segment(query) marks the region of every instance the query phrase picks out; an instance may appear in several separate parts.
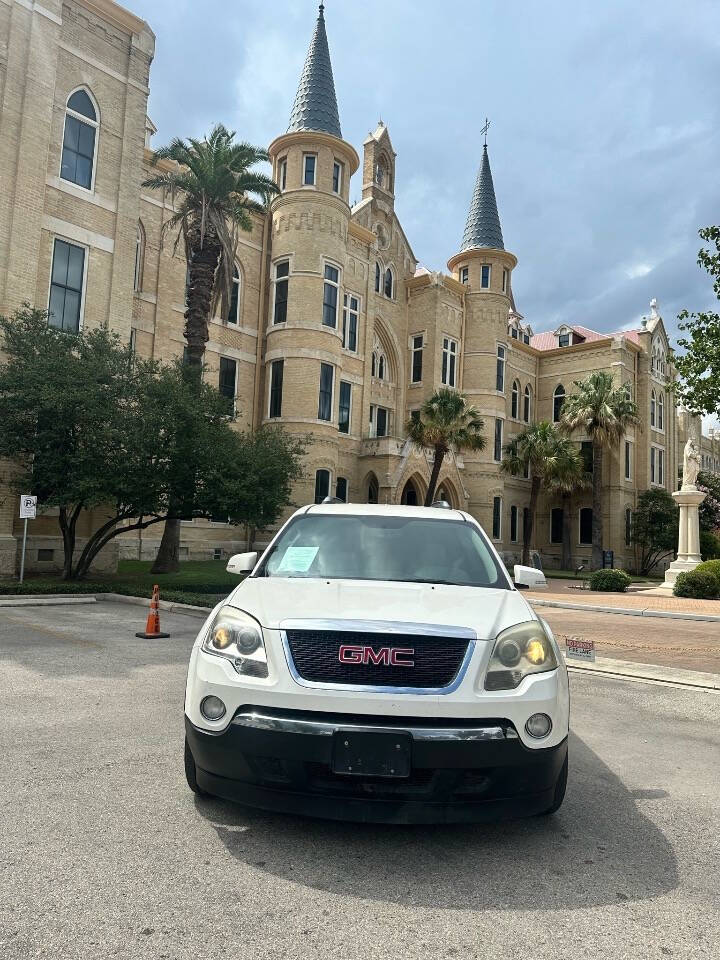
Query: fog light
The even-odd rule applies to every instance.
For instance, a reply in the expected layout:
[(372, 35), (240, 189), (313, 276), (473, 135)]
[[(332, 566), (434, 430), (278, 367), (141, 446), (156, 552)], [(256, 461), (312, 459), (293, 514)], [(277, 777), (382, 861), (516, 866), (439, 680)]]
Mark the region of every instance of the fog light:
[(218, 697), (212, 696), (207, 696), (200, 702), (200, 711), (204, 718), (210, 721), (216, 721), (220, 719), (225, 715), (226, 709), (225, 704)]
[(525, 729), (530, 736), (536, 739), (540, 739), (546, 737), (550, 732), (552, 728), (552, 722), (550, 717), (543, 713), (535, 713), (526, 721)]

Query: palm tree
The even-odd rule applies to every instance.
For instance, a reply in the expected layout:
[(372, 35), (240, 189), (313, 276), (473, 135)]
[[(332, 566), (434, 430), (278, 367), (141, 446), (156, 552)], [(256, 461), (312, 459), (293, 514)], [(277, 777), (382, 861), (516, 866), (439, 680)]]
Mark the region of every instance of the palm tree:
[(445, 456), (451, 451), (458, 452), (465, 450), (479, 451), (484, 449), (486, 441), (483, 435), (484, 423), (476, 409), (470, 405), (467, 398), (461, 393), (446, 387), (440, 389), (425, 402), (417, 415), (411, 417), (406, 426), (407, 435), (420, 450), (433, 450), (434, 460), (424, 506), (430, 506), (433, 502), (439, 476)]
[(525, 428), (506, 445), (501, 470), (514, 476), (529, 475), (531, 480), (528, 520), (524, 525), (522, 563), (528, 565), (539, 496), (541, 489), (556, 491), (562, 489), (572, 489), (583, 482), (583, 462), (578, 450), (571, 440), (562, 434), (556, 426), (548, 421), (540, 421)]
[(637, 408), (625, 386), (617, 387), (611, 374), (604, 372), (596, 372), (583, 380), (574, 382), (577, 392), (566, 397), (562, 408), (561, 423), (566, 432), (581, 428), (592, 441), (593, 451), (592, 499), (592, 569), (599, 569), (602, 565), (603, 533), (603, 506), (602, 493), (604, 452), (614, 450), (620, 443), (629, 425), (640, 424)]
[(177, 166), (146, 179), (142, 186), (170, 193), (175, 209), (172, 217), (163, 224), (163, 235), (176, 229), (175, 247), (183, 240), (188, 268), (188, 281), (185, 335), (187, 342), (187, 362), (196, 368), (202, 365), (211, 313), (222, 298), (222, 315), (226, 315), (231, 295), (239, 233), (252, 231), (251, 212), (264, 213), (270, 198), (280, 190), (271, 178), (251, 168), (270, 157), (265, 150), (243, 142), (235, 142), (235, 133), (218, 123), (204, 140), (174, 138), (169, 145), (154, 152), (153, 164), (171, 160)]
[[(176, 229), (175, 250), (182, 239), (188, 268), (187, 294), (184, 335), (187, 342), (187, 362), (190, 373), (201, 375), (210, 318), (220, 301), (223, 316), (227, 316), (231, 295), (239, 233), (252, 231), (251, 212), (264, 213), (271, 197), (279, 191), (277, 185), (265, 174), (252, 169), (258, 162), (269, 160), (266, 150), (235, 140), (235, 133), (218, 123), (204, 140), (174, 138), (169, 145), (154, 152), (153, 165), (172, 160), (174, 166), (146, 179), (142, 186), (170, 194), (175, 211), (170, 219), (163, 224), (162, 237)], [(162, 540), (152, 570), (158, 574), (179, 570), (180, 518), (166, 519)]]

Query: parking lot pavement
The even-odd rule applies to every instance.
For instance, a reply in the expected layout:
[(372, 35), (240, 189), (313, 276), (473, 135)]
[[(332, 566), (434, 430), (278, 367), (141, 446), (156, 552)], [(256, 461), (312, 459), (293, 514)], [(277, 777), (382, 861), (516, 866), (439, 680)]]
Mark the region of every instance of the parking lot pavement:
[(107, 603), (68, 608), (23, 608), (0, 610), (0, 729), (2, 836), (0, 847), (0, 957), (103, 958), (353, 958), (526, 958), (532, 960), (719, 957), (720, 907), (717, 878), (720, 828), (718, 694), (581, 675), (572, 677), (571, 773), (566, 803), (555, 817), (480, 826), (398, 828), (330, 823), (257, 813), (219, 801), (195, 799), (185, 786), (182, 768), (182, 705), (188, 653), (199, 622), (179, 615), (162, 617), (171, 640), (142, 642), (133, 636), (144, 625), (144, 609)]
[(537, 607), (536, 612), (549, 623), (562, 648), (568, 636), (594, 640), (597, 655), (636, 662), (669, 666), (681, 669), (720, 674), (720, 623), (686, 620), (666, 620), (654, 618), (547, 607)]

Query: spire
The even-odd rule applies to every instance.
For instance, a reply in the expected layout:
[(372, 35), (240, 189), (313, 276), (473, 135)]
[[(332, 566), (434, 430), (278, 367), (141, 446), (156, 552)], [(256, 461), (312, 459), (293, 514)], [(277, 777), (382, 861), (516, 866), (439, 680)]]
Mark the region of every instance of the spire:
[(485, 248), (504, 249), (503, 238), (486, 144), (484, 145), (481, 165), (476, 180), (461, 247), (461, 251), (477, 248)]
[(319, 15), (303, 69), (289, 123), (288, 132), (307, 131), (323, 132), (342, 138), (338, 109), (324, 18), (324, 4), (319, 5)]

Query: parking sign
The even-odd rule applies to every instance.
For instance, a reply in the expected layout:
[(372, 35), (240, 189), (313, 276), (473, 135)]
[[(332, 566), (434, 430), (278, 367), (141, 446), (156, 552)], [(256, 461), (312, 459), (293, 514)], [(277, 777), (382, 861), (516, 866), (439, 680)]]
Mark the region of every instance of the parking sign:
[(20, 519), (33, 519), (36, 517), (37, 501), (37, 497), (32, 495), (21, 495), (20, 502)]

